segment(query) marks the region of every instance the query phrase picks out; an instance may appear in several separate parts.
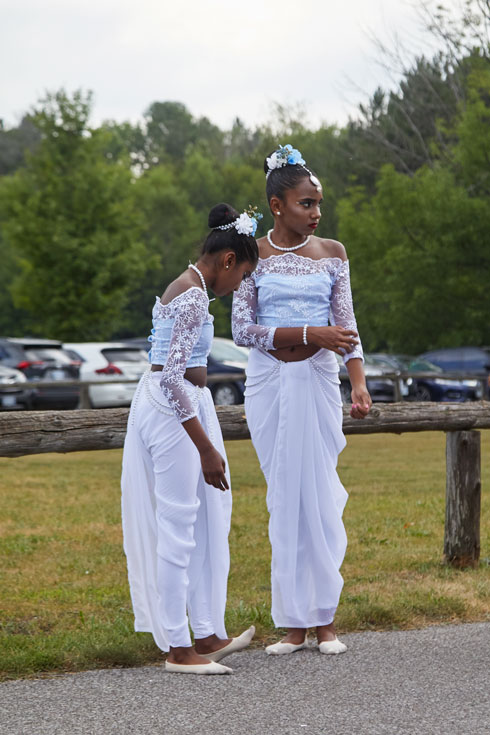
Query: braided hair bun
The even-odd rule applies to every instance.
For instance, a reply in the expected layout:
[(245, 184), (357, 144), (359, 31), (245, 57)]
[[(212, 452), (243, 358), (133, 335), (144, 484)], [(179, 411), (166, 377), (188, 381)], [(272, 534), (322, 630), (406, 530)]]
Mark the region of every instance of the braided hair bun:
[(208, 217), (208, 224), (209, 228), (213, 229), (224, 225), (228, 225), (239, 217), (239, 213), (230, 205), (226, 203), (221, 203), (214, 206), (211, 210)]
[(240, 215), (235, 208), (226, 203), (219, 203), (212, 208), (208, 217), (208, 225), (211, 230), (203, 244), (201, 254), (203, 255), (208, 254), (213, 255), (225, 249), (231, 250), (235, 252), (237, 263), (247, 261), (255, 265), (258, 260), (258, 250), (256, 241), (254, 237), (250, 235), (239, 234), (234, 226), (226, 230), (215, 229), (224, 226), (229, 225), (237, 220)]

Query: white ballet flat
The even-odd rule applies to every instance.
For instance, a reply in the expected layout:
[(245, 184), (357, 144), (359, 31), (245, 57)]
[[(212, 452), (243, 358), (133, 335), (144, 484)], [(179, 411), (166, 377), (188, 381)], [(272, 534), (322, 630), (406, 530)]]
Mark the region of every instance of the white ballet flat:
[(308, 640), (306, 636), (305, 639), (302, 643), (297, 645), (289, 643), (284, 643), (280, 642), (267, 646), (265, 650), (266, 654), (271, 655), (281, 655), (288, 654), (304, 649), (308, 648)]
[(214, 661), (206, 664), (190, 665), (178, 664), (165, 661), (165, 670), (170, 673), (194, 674), (203, 675), (213, 675), (230, 674), (234, 672), (231, 668), (215, 662)]
[(253, 625), (237, 637), (232, 639), (231, 642), (224, 647), (214, 652), (210, 653), (202, 654), (206, 658), (216, 662), (229, 655), (240, 651), (247, 647), (250, 643), (255, 633), (255, 628)]
[(344, 653), (347, 649), (346, 645), (339, 641), (336, 636), (335, 639), (331, 641), (324, 641), (318, 644), (319, 651), (323, 654), (327, 654), (334, 655)]

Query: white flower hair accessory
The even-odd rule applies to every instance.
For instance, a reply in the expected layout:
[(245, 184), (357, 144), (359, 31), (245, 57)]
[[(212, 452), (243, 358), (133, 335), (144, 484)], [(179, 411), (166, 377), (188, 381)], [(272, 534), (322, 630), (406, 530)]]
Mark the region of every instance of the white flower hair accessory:
[(229, 224), (219, 226), (213, 229), (225, 231), (234, 228), (235, 228), (239, 234), (251, 236), (255, 236), (257, 228), (258, 222), (263, 216), (261, 213), (257, 212), (257, 207), (253, 207), (249, 204), (249, 208), (239, 215), (240, 216)]
[(266, 158), (267, 167), (266, 180), (273, 170), (289, 165), (300, 165), (307, 171), (311, 182), (318, 192), (321, 192), (322, 187), (318, 178), (306, 167), (306, 163), (299, 150), (293, 148), (291, 144), (287, 144), (284, 146), (279, 145), (278, 149)]
[(272, 170), (288, 165), (294, 165), (298, 164), (304, 166), (305, 162), (299, 150), (293, 148), (291, 144), (288, 144), (284, 146), (279, 145), (278, 149), (266, 159), (268, 170), (266, 176), (267, 178), (269, 176)]

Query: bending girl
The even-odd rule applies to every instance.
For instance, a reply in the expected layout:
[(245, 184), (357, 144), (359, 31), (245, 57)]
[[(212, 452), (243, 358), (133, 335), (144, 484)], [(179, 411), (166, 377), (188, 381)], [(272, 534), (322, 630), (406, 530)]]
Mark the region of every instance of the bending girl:
[(235, 343), (252, 347), (248, 364), (245, 397), (245, 409), (251, 437), (267, 482), (267, 504), (270, 515), (269, 534), (272, 550), (272, 616), (276, 627), (288, 628), (285, 639), (266, 648), (268, 654), (287, 654), (307, 647), (306, 628), (316, 627), (320, 652), (330, 654), (343, 653), (347, 647), (337, 639), (333, 622), (343, 583), (339, 570), (345, 553), (346, 535), (341, 517), (347, 496), (336, 472), (337, 458), (345, 444), (336, 352), (344, 357), (352, 386), (352, 416), (363, 419), (372, 405), (364, 377), (362, 351), (353, 310), (346, 252), (341, 243), (313, 235), (321, 217), (322, 188), (318, 179), (306, 166), (301, 154), (289, 145), (275, 151), (265, 161), (267, 199), (274, 217), (274, 227), (259, 243), (259, 263), (254, 273), (242, 283), (234, 298), (232, 322)]
[[(168, 286), (153, 308), (152, 348), (150, 352), (151, 369), (142, 378), (133, 398), (124, 448), (122, 478), (122, 513), (124, 541), (136, 631), (151, 632), (160, 649), (169, 653), (164, 667), (171, 672), (205, 674), (230, 674), (231, 669), (218, 663), (221, 658), (247, 646), (255, 633), (253, 626), (236, 639), (227, 639), (224, 621), (229, 560), (228, 539), (231, 511), (230, 480), (222, 436), (209, 389), (205, 387), (207, 358), (213, 340), (213, 318), (209, 313), (208, 287), (219, 297), (238, 289), (243, 277), (249, 277), (256, 266), (258, 254), (255, 238), (256, 220), (246, 213), (240, 215), (228, 204), (219, 204), (209, 214), (210, 233), (203, 246), (200, 258)], [(195, 647), (191, 643), (187, 612), (195, 639)]]

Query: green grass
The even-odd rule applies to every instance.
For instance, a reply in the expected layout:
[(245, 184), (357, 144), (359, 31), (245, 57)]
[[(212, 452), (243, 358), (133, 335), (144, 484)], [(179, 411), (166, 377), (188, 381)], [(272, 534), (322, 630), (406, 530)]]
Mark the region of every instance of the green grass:
[[(9, 678), (56, 671), (113, 666), (129, 666), (161, 661), (161, 655), (149, 634), (134, 634), (121, 537), (119, 481), (121, 454), (120, 450), (59, 455), (46, 455), (0, 460), (0, 559), (1, 612), (0, 617), (0, 677)], [(339, 472), (350, 495), (344, 518), (350, 543), (342, 570), (346, 582), (336, 620), (340, 631), (418, 627), (438, 623), (490, 620), (490, 432), (482, 432), (483, 481), (481, 543), (482, 559), (478, 569), (458, 571), (441, 564), (444, 525), (445, 485), (445, 436), (441, 434), (351, 436), (340, 459)], [(233, 480), (234, 508), (230, 540), (232, 563), (229, 581), (227, 620), (229, 635), (234, 635), (253, 622), (257, 628), (259, 641), (269, 641), (277, 637), (270, 616), (270, 562), (264, 482), (250, 442), (230, 442), (227, 446)]]

